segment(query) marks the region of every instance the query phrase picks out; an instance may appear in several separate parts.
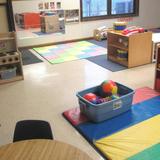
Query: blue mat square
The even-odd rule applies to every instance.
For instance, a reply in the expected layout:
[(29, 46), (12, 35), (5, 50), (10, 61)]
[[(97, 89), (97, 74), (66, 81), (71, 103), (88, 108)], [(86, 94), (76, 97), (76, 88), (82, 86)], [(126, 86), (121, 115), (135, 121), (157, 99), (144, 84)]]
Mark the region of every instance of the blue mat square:
[(148, 119), (158, 114), (160, 114), (160, 96), (158, 96), (153, 98), (142, 102), (137, 104), (133, 105), (130, 111), (124, 113), (116, 117), (105, 121), (100, 123), (86, 122), (81, 124), (76, 127), (79, 131), (88, 141), (92, 143), (95, 140), (97, 140), (110, 135), (114, 133), (129, 127)]

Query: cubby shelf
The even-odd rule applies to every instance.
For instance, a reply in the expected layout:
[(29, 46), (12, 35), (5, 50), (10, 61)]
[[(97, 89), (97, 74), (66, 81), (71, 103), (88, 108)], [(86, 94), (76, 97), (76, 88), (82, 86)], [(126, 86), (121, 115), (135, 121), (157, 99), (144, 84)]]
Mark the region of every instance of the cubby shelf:
[(121, 60), (119, 59), (115, 56), (110, 55), (109, 54), (108, 59), (112, 60), (112, 61), (120, 64), (127, 67), (128, 65), (128, 64), (127, 60)]
[(123, 46), (122, 45), (122, 44), (114, 42), (113, 44), (108, 44), (111, 46), (116, 48), (121, 49), (125, 51), (129, 51), (127, 50), (129, 49)]
[(23, 78), (23, 73), (22, 64), (21, 53), (18, 51), (16, 43), (16, 36), (15, 32), (10, 32), (8, 33), (1, 33), (0, 36), (0, 84), (8, 83), (20, 80), (24, 79)]
[(158, 44), (157, 47), (156, 63), (155, 75), (154, 88), (155, 90), (160, 91), (160, 67), (159, 69), (160, 65), (160, 44)]
[(18, 75), (14, 77), (9, 79), (1, 80), (0, 79), (0, 84), (8, 83), (20, 80), (24, 79), (23, 78), (23, 76), (22, 75)]
[[(115, 62), (128, 67), (128, 68), (146, 64), (151, 63), (152, 49), (152, 33), (150, 32), (139, 33), (128, 36), (123, 35), (114, 31), (110, 31), (107, 33), (107, 37), (108, 55), (108, 59)], [(125, 53), (126, 54), (128, 54), (124, 59), (120, 57), (119, 59), (118, 55), (118, 51), (116, 50), (119, 50)]]

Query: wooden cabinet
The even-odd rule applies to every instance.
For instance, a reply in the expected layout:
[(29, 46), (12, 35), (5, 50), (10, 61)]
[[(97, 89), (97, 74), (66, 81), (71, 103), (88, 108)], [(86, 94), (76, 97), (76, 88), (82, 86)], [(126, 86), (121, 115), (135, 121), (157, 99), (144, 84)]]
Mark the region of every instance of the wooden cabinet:
[(156, 64), (155, 77), (154, 89), (158, 91), (160, 91), (160, 43), (157, 47), (158, 52), (157, 50), (156, 60)]
[(8, 33), (1, 33), (0, 36), (0, 84), (11, 82), (24, 79), (23, 78), (23, 74), (22, 65), (21, 55), (19, 51), (17, 49), (16, 40), (16, 36), (14, 32), (10, 32)]
[(120, 33), (115, 32), (113, 31), (109, 31), (107, 34), (107, 39), (108, 53), (107, 55), (109, 60), (110, 60), (125, 66), (128, 67), (128, 68), (146, 64), (151, 63), (152, 49), (152, 33), (150, 32), (139, 33), (128, 36), (123, 35)]
[(40, 17), (41, 25), (41, 32), (48, 33), (52, 33), (60, 31), (60, 24), (58, 15), (48, 15), (50, 16), (45, 15), (47, 16), (42, 16)]

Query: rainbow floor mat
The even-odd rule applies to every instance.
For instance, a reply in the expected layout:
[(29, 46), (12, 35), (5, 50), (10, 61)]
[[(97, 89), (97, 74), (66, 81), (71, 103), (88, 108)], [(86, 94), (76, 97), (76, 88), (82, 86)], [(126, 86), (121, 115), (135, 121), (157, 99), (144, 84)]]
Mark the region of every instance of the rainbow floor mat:
[(147, 87), (136, 89), (131, 110), (111, 119), (104, 121), (100, 123), (94, 123), (90, 121), (82, 114), (80, 112), (79, 108), (74, 108), (63, 112), (63, 116), (75, 127), (75, 129), (79, 131), (86, 139), (105, 159), (118, 160), (154, 160), (152, 159), (160, 160), (160, 94), (157, 92)]
[(89, 42), (87, 41), (78, 41), (80, 42), (75, 42), (63, 44), (54, 45), (50, 46), (35, 48), (33, 48), (36, 52), (52, 64), (55, 64), (70, 61), (87, 58), (90, 57), (107, 54), (107, 49)]

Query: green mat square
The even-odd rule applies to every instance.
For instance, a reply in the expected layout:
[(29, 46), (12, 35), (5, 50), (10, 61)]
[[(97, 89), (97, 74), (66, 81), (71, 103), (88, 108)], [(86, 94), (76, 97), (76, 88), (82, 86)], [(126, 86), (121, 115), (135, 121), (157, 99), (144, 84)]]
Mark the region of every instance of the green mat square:
[(141, 152), (127, 159), (128, 160), (160, 160), (160, 143), (153, 145), (152, 147), (148, 148)]

